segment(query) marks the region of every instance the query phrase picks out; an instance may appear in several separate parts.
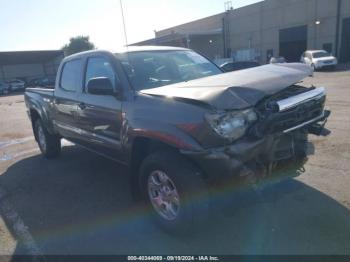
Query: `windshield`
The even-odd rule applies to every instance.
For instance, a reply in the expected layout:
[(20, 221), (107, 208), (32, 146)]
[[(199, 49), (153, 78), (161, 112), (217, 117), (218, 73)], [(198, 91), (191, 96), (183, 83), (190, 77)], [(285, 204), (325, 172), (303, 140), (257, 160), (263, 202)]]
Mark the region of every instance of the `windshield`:
[(317, 52), (313, 53), (313, 57), (316, 58), (328, 57), (331, 56), (328, 52), (324, 51), (319, 51), (321, 52)]
[(131, 52), (127, 54), (117, 54), (133, 86), (136, 90), (140, 90), (159, 87), (162, 86), (195, 79), (222, 73), (220, 69), (206, 58), (192, 51), (151, 51)]

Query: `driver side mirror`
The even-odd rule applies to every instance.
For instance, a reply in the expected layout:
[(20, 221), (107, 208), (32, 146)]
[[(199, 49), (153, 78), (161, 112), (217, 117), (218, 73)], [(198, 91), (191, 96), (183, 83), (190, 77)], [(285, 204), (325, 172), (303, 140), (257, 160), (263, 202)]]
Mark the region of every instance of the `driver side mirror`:
[(113, 95), (115, 94), (114, 90), (113, 85), (110, 79), (106, 77), (96, 77), (98, 78), (93, 78), (88, 81), (87, 88), (88, 93), (96, 95)]

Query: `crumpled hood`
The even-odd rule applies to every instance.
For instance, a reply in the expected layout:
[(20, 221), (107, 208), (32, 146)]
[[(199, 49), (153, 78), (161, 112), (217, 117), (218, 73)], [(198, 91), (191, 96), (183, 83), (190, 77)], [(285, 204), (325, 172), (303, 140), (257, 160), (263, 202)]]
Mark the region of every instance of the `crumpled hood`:
[(272, 95), (290, 86), (299, 82), (306, 77), (312, 74), (312, 70), (310, 66), (298, 63), (291, 63), (289, 64), (271, 64), (244, 70), (221, 74), (180, 83), (140, 91), (141, 93), (151, 95), (168, 97), (172, 97), (189, 101), (194, 100), (206, 103), (219, 110), (242, 109), (256, 105), (262, 99)]

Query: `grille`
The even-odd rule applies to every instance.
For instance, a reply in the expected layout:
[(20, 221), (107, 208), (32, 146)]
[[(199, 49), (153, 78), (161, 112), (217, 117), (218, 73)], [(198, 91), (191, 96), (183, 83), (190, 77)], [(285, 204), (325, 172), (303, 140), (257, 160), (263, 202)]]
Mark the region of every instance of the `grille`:
[(272, 132), (279, 132), (296, 126), (313, 119), (321, 115), (322, 114), (325, 102), (325, 97), (322, 97), (321, 99), (314, 101), (307, 102), (287, 111), (279, 113), (276, 113), (275, 120), (276, 121), (272, 126)]
[(281, 98), (285, 98), (311, 90), (303, 87), (293, 87), (276, 96), (269, 99), (262, 104), (259, 109), (260, 121), (257, 125), (255, 129), (256, 133), (261, 134), (268, 134), (282, 132), (286, 130), (302, 124), (319, 116), (321, 116), (324, 109), (325, 101), (325, 97), (321, 97), (321, 98), (317, 100), (313, 100), (306, 102), (288, 110), (281, 112), (280, 113), (276, 107), (276, 101), (280, 100)]
[(325, 64), (329, 64), (333, 63), (333, 60), (327, 60), (322, 62)]

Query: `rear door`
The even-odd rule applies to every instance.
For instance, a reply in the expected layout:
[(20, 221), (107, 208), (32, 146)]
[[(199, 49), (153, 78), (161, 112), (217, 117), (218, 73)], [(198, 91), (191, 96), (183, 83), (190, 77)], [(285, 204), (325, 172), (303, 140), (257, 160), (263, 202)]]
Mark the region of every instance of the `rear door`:
[(78, 129), (77, 114), (78, 104), (79, 106), (78, 95), (82, 87), (83, 59), (73, 59), (73, 60), (69, 60), (62, 65), (59, 71), (58, 82), (55, 89), (54, 106), (54, 118), (53, 122), (55, 126), (61, 135), (69, 139), (74, 141), (78, 141), (80, 136), (80, 130)]
[(101, 95), (90, 94), (87, 89), (87, 85), (90, 79), (101, 77), (108, 77), (113, 85), (114, 90), (116, 94), (121, 91), (118, 88), (120, 81), (113, 63), (112, 59), (106, 55), (98, 54), (87, 58), (84, 73), (84, 85), (83, 90), (79, 99), (80, 103), (78, 108), (79, 122), (79, 128), (83, 130), (84, 132), (85, 145), (91, 149), (117, 160), (124, 162), (121, 152), (120, 132), (122, 123), (122, 103), (117, 97), (117, 95)]

